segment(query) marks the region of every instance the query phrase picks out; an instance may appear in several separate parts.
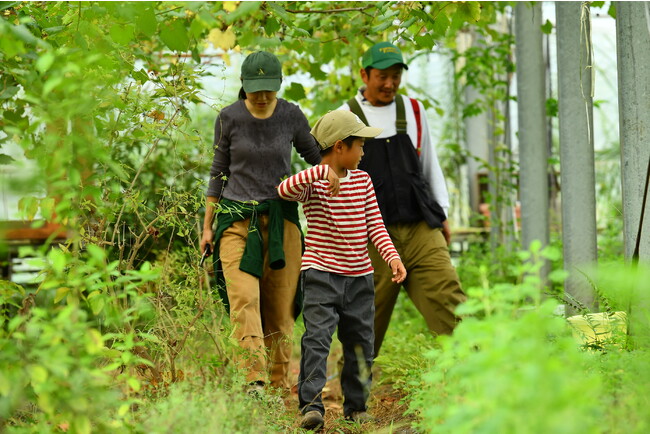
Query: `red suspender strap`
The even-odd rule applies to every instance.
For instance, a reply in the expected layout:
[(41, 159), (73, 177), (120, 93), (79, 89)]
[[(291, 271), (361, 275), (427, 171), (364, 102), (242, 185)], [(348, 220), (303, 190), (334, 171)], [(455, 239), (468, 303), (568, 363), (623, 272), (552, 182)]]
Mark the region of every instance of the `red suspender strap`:
[(418, 157), (421, 152), (421, 144), (422, 130), (420, 114), (420, 109), (419, 104), (417, 100), (412, 98), (409, 98), (411, 102), (415, 117), (417, 128), (417, 142), (416, 146)]

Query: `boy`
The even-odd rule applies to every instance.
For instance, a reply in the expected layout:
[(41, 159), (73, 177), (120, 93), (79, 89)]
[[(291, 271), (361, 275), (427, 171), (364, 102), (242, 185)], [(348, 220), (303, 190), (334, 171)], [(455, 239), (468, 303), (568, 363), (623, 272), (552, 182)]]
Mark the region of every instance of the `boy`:
[(351, 111), (337, 110), (328, 113), (317, 122), (311, 132), (321, 147), (322, 164), (305, 170), (283, 181), (278, 187), (280, 198), (302, 202), (308, 226), (302, 263), (304, 294), (303, 318), (306, 329), (301, 342), (301, 358), (298, 391), (300, 409), (303, 415), (301, 427), (307, 429), (320, 429), (324, 424), (324, 409), (321, 394), (326, 382), (327, 359), (334, 331), (338, 324), (338, 337), (343, 346), (344, 364), (340, 377), (344, 398), (344, 417), (359, 423), (370, 421), (366, 404), (370, 388), (374, 338), (374, 296), (373, 271), (367, 250), (369, 238), (393, 271), (393, 281), (400, 283), (406, 278), (406, 271), (384, 225), (369, 174), (356, 169), (363, 155), (364, 138), (376, 137), (382, 129), (368, 127)]

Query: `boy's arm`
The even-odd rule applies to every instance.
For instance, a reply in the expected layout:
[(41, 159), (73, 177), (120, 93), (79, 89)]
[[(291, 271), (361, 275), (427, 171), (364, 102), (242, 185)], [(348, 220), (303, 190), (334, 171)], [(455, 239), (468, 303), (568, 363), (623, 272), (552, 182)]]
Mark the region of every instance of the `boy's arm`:
[(317, 165), (302, 171), (282, 181), (277, 188), (279, 196), (283, 199), (292, 201), (305, 202), (307, 201), (311, 193), (311, 184), (317, 180), (328, 180), (329, 169), (329, 165)]
[(393, 260), (401, 261), (400, 257), (392, 242), (384, 224), (377, 202), (372, 182), (368, 176), (366, 195), (366, 218), (368, 229), (369, 238), (375, 246), (384, 260), (390, 265)]

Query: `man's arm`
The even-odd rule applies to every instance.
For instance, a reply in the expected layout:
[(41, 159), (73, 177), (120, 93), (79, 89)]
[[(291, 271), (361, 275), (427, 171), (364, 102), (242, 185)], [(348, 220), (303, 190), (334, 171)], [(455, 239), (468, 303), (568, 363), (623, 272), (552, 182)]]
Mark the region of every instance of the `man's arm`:
[[(422, 127), (421, 158), (424, 176), (428, 181), (432, 189), (432, 193), (436, 201), (442, 208), (445, 213), (445, 217), (449, 215), (449, 197), (445, 178), (438, 160), (437, 153), (431, 137), (427, 119), (425, 115), (424, 107), (420, 106), (421, 123)], [(451, 231), (448, 220), (442, 222), (442, 231), (448, 246), (451, 241)]]
[(420, 110), (422, 130), (421, 154), (420, 158), (422, 163), (423, 171), (425, 177), (431, 185), (433, 195), (435, 200), (443, 209), (447, 217), (449, 214), (449, 197), (445, 178), (438, 160), (436, 149), (431, 137), (428, 122), (422, 105)]

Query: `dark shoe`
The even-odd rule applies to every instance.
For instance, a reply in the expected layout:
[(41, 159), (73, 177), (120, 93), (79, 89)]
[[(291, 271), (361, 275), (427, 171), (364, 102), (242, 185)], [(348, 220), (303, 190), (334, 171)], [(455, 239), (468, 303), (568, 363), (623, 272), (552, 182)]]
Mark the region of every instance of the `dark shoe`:
[(265, 394), (264, 387), (264, 383), (262, 382), (254, 382), (250, 384), (249, 385), (246, 390), (246, 393), (250, 396), (257, 399), (261, 399), (263, 398)]
[(375, 422), (375, 418), (365, 411), (355, 411), (346, 417), (346, 419), (354, 422), (359, 424), (363, 424), (373, 422)]
[(304, 429), (311, 430), (317, 430), (324, 426), (324, 420), (323, 416), (318, 410), (313, 410), (306, 413), (303, 417), (301, 421), (300, 427)]

